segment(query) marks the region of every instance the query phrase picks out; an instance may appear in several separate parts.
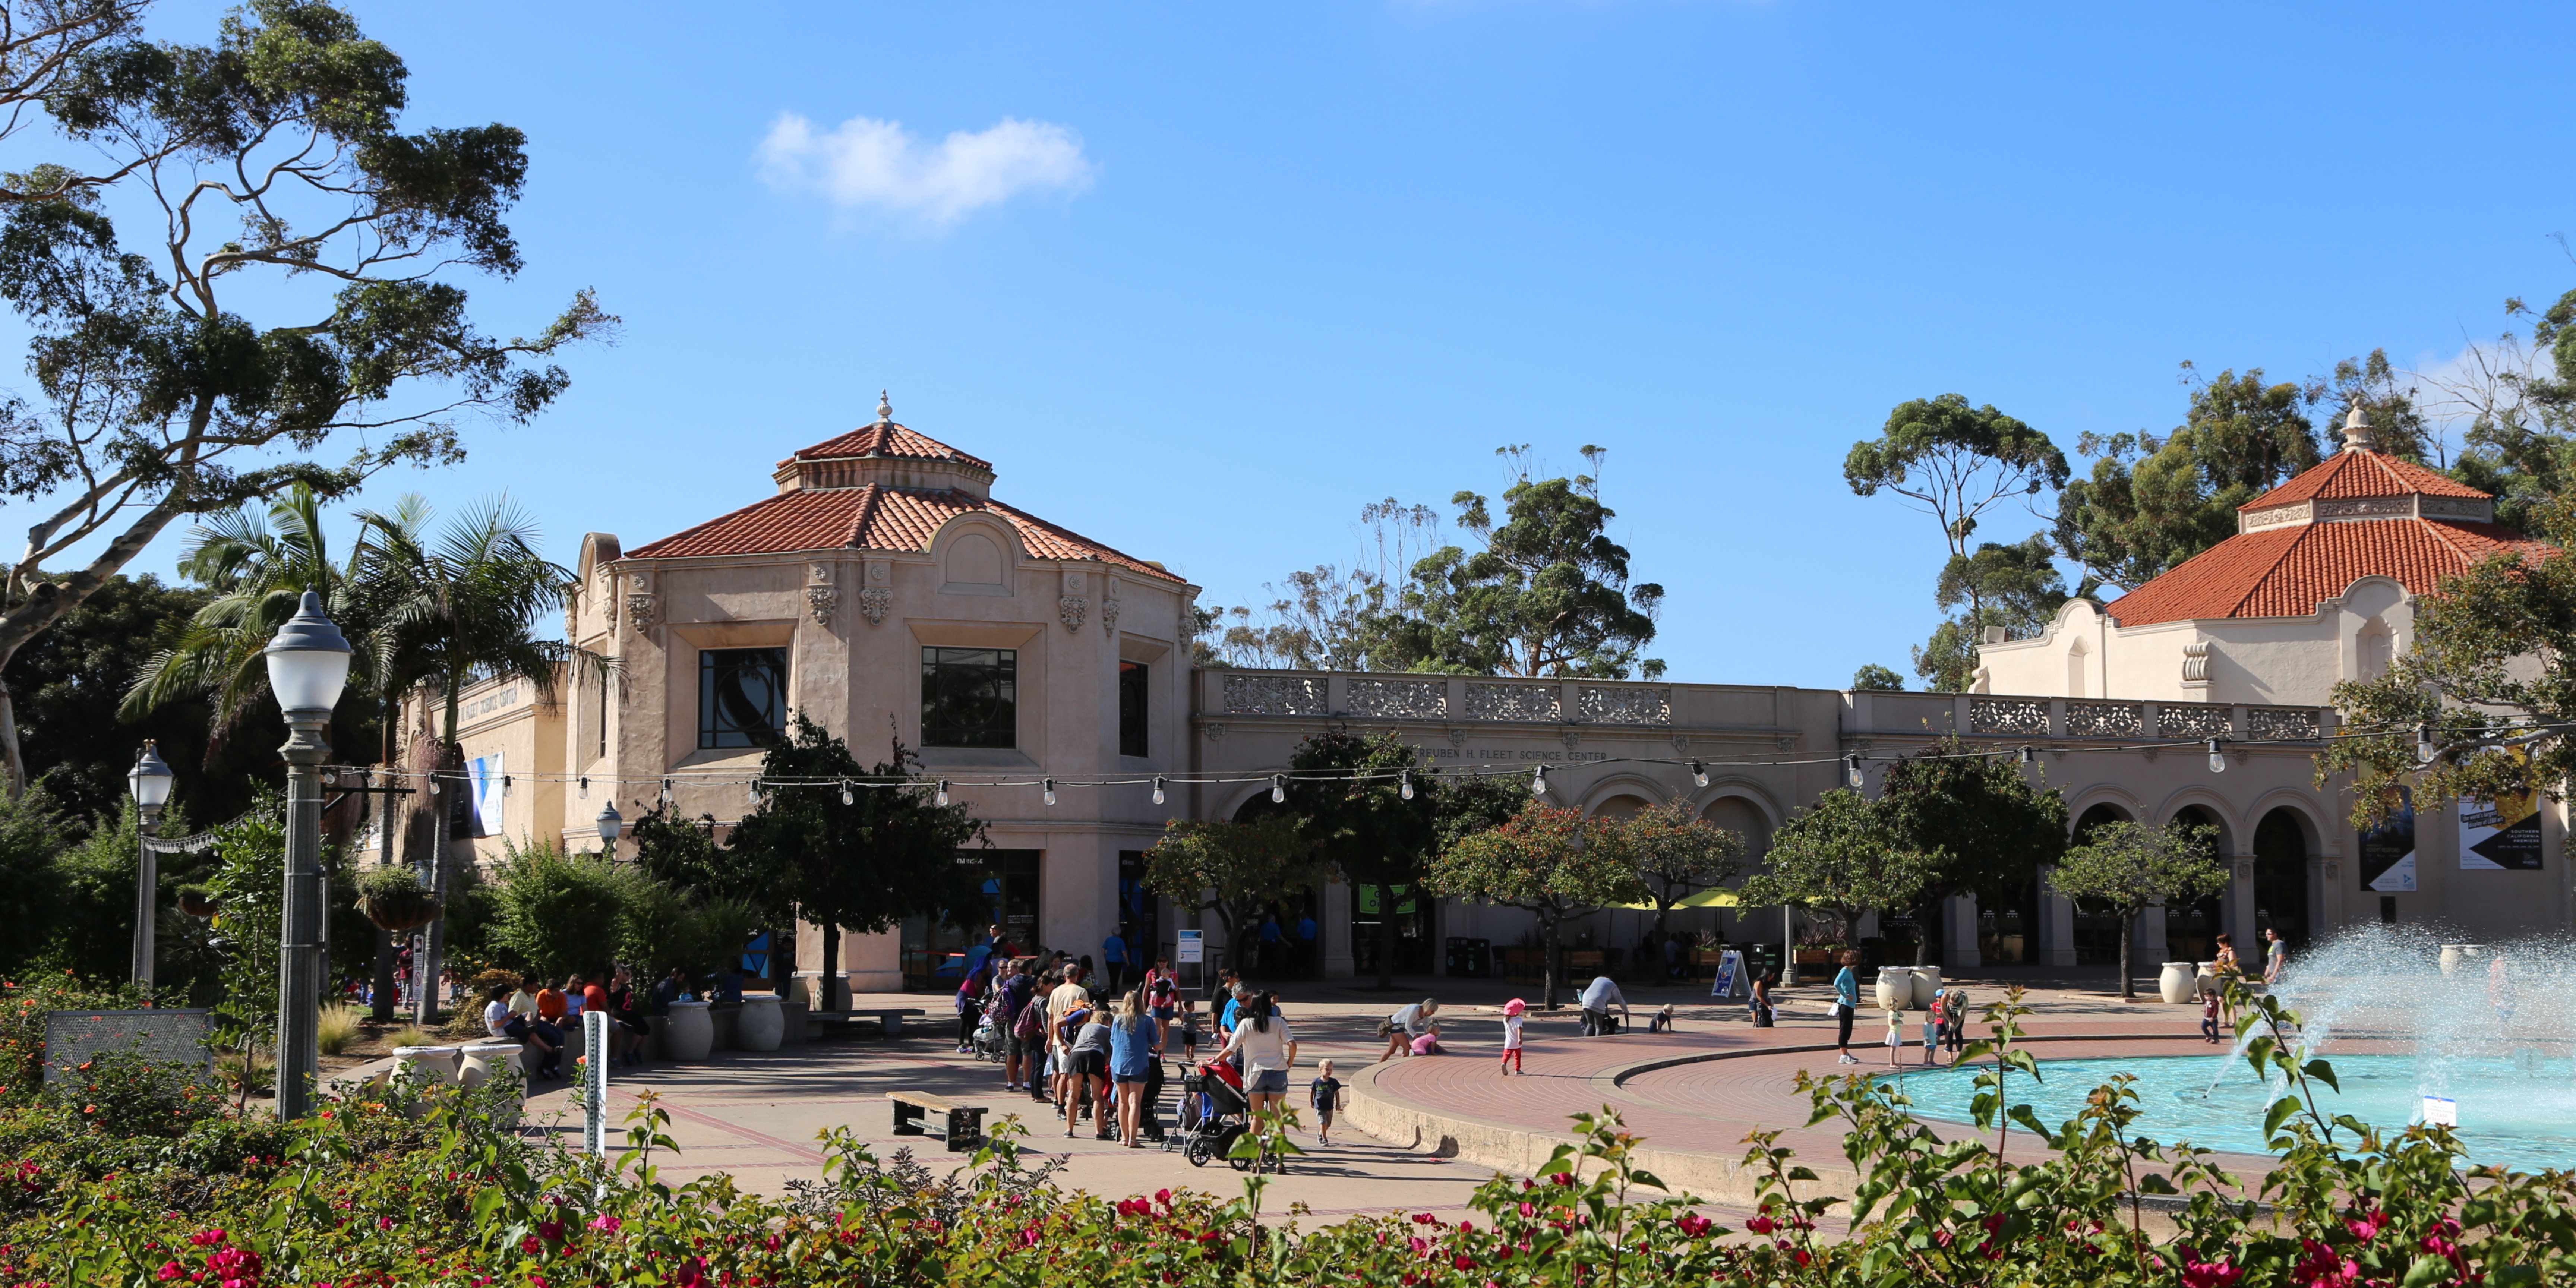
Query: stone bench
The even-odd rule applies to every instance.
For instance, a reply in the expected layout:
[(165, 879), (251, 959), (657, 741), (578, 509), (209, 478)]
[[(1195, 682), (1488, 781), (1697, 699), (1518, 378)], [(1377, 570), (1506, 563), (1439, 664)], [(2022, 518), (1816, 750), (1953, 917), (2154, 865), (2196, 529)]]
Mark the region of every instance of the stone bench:
[(877, 1023), (886, 1038), (903, 1037), (903, 1019), (908, 1016), (924, 1016), (929, 1013), (923, 1008), (860, 1008), (846, 1011), (808, 1011), (805, 1016), (805, 1022), (811, 1032), (818, 1035), (830, 1026), (846, 1026), (853, 1023), (871, 1021)]

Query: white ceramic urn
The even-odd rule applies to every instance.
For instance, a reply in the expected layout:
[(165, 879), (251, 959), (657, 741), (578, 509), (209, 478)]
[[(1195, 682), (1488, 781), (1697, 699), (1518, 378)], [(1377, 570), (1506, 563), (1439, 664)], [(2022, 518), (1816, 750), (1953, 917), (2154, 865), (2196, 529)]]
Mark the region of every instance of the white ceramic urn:
[(771, 1051), (779, 1048), (784, 1033), (783, 1014), (778, 997), (774, 994), (745, 994), (736, 1025), (735, 1043), (738, 1048), (747, 1051)]
[(397, 1047), (392, 1054), (399, 1063), (394, 1072), (395, 1081), (414, 1091), (454, 1083), (457, 1074), (459, 1049), (451, 1046)]
[(1912, 979), (1912, 1009), (1928, 1010), (1942, 989), (1942, 978), (1940, 968), (1933, 966), (1916, 966), (1908, 969)]
[(2217, 983), (2216, 961), (2198, 962), (2195, 974), (2195, 994), (2200, 991), (2215, 988)]
[(704, 1001), (675, 1001), (670, 1003), (664, 1031), (664, 1057), (671, 1061), (690, 1062), (705, 1060), (712, 1047), (714, 1032), (709, 1013), (709, 1003)]
[(2199, 976), (2192, 961), (2163, 962), (2158, 986), (2161, 1000), (2170, 1004), (2188, 1003), (2197, 996)]
[[(469, 1089), (476, 1088), (500, 1073), (521, 1074), (522, 1044), (515, 1042), (494, 1041), (471, 1044), (462, 1048), (457, 1080), (460, 1086)], [(521, 1094), (524, 1099), (524, 1081), (521, 1081)]]
[(1910, 1009), (1913, 1004), (1914, 979), (1910, 968), (1893, 966), (1881, 967), (1878, 974), (1875, 992), (1876, 1002), (1881, 1009), (1898, 1010)]

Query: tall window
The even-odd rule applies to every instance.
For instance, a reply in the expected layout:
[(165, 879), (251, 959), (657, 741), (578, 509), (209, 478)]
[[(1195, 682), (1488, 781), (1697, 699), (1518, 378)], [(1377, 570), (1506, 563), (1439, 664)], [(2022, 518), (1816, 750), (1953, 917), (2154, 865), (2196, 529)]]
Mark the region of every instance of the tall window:
[(1122, 756), (1143, 757), (1149, 754), (1147, 728), (1148, 702), (1147, 665), (1139, 662), (1120, 661), (1118, 678), (1119, 751)]
[(939, 647), (925, 647), (922, 652), (922, 743), (927, 747), (1014, 749), (1016, 745), (1016, 650)]
[(590, 721), (595, 725), (593, 759), (604, 758), (608, 750), (608, 704), (610, 693), (610, 676), (604, 668), (598, 674)]
[(787, 651), (783, 648), (705, 650), (700, 653), (699, 742), (700, 749), (763, 747), (776, 743), (785, 728), (787, 668)]

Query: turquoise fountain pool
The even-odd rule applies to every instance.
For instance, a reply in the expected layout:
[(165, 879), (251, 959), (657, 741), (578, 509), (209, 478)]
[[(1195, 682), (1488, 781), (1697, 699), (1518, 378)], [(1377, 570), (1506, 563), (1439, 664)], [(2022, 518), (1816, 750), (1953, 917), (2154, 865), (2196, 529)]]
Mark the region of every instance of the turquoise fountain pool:
[[(2447, 1096), (2457, 1102), (2458, 1132), (2472, 1162), (2532, 1171), (2547, 1167), (2576, 1168), (2576, 1060), (2544, 1057), (2535, 1049), (2508, 1056), (2451, 1055), (2429, 1061), (2413, 1055), (2328, 1055), (2342, 1088), (2338, 1096), (2319, 1084), (2320, 1108), (2330, 1115), (2347, 1113), (2381, 1128), (2402, 1128), (2419, 1117), (2423, 1095)], [(2015, 1074), (2006, 1085), (2013, 1100), (2032, 1105), (2041, 1120), (2054, 1126), (2080, 1113), (2091, 1090), (2120, 1072), (2135, 1075), (2141, 1117), (2131, 1133), (2241, 1154), (2264, 1155), (2262, 1116), (2274, 1098), (2242, 1058), (2214, 1054), (2195, 1057), (2042, 1059), (2040, 1084)], [(1885, 1077), (1882, 1084), (1908, 1095), (1919, 1117), (1953, 1123), (1969, 1122), (1974, 1070), (1941, 1068)]]

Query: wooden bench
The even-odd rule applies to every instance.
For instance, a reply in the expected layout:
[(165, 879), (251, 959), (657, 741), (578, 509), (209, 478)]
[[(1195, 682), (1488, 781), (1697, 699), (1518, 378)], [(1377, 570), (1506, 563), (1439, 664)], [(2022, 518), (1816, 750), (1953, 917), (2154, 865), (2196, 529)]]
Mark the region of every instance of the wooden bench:
[(926, 1132), (925, 1115), (938, 1114), (942, 1125), (938, 1132), (945, 1140), (949, 1152), (972, 1152), (984, 1143), (983, 1116), (986, 1112), (985, 1107), (964, 1105), (940, 1096), (920, 1091), (894, 1090), (886, 1094), (893, 1107), (893, 1134), (898, 1135), (918, 1135)]
[(862, 1008), (848, 1011), (808, 1011), (805, 1016), (805, 1024), (817, 1035), (828, 1026), (841, 1026), (845, 1033), (849, 1023), (875, 1021), (887, 1038), (900, 1038), (903, 1034), (903, 1019), (907, 1016), (924, 1016), (929, 1012), (920, 1008)]

